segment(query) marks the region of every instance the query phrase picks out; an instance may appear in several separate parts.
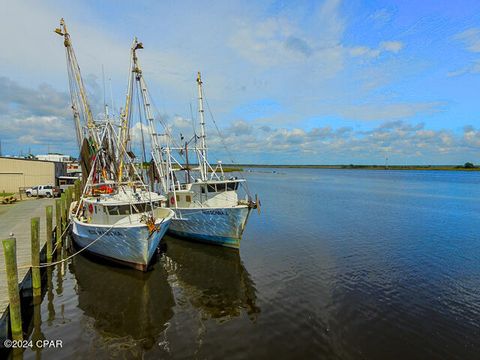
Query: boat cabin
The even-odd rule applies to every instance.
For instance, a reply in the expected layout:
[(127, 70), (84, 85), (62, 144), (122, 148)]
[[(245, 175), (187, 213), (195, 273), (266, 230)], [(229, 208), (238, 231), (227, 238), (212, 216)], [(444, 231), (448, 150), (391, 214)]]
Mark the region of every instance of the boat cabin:
[(100, 196), (90, 197), (84, 200), (80, 215), (81, 221), (99, 224), (113, 224), (123, 219), (129, 222), (135, 221), (138, 216), (143, 216), (146, 212), (147, 214), (153, 210), (155, 215), (165, 207), (165, 198), (157, 194), (151, 199), (147, 199), (143, 197), (139, 197), (137, 201), (133, 202), (127, 202), (123, 198), (112, 195), (105, 194)]
[(196, 207), (231, 207), (238, 205), (238, 196), (237, 191), (244, 179), (232, 179), (228, 180), (220, 180), (198, 181), (194, 183), (180, 184), (175, 187), (175, 192), (171, 191), (168, 195), (169, 203), (169, 207), (195, 208)]

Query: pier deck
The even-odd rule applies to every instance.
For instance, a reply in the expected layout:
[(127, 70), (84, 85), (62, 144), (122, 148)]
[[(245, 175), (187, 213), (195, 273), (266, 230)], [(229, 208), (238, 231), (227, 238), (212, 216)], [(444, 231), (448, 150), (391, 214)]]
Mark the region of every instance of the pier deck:
[[(31, 246), (30, 219), (34, 217), (40, 217), (40, 246), (42, 247), (46, 240), (46, 220), (45, 207), (48, 205), (53, 205), (53, 221), (55, 221), (55, 203), (54, 199), (48, 199), (35, 199), (22, 201), (11, 205), (0, 205), (0, 241), (10, 237), (10, 233), (14, 233), (16, 239), (17, 249), (17, 265), (19, 266), (31, 264)], [(2, 313), (8, 304), (8, 294), (5, 270), (5, 263), (3, 247), (0, 243), (0, 313)], [(20, 269), (18, 273), (19, 283), (23, 278), (29, 269)]]

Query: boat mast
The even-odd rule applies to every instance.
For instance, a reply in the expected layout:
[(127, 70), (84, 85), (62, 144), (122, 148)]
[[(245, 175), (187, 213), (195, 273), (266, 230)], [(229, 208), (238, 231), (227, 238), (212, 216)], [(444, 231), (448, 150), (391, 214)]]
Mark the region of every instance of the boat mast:
[(202, 78), (199, 71), (197, 76), (198, 92), (198, 111), (200, 114), (200, 139), (199, 160), (200, 172), (203, 181), (207, 181), (208, 175), (207, 168), (208, 170), (207, 153), (207, 147), (205, 129), (205, 118), (203, 108), (203, 99)]
[(141, 93), (145, 115), (146, 118), (149, 125), (149, 131), (152, 150), (152, 154), (160, 180), (163, 192), (166, 193), (170, 190), (170, 177), (168, 176), (169, 170), (171, 170), (170, 156), (168, 153), (166, 157), (166, 163), (163, 159), (161, 146), (159, 145), (158, 138), (159, 134), (157, 133), (151, 108), (151, 101), (149, 97), (147, 86), (142, 73), (136, 54), (136, 49), (143, 49), (143, 44), (135, 39), (132, 48), (132, 60), (133, 64), (132, 73), (132, 77), (135, 76), (135, 80), (138, 86), (138, 89)]
[(199, 163), (202, 180), (206, 181), (208, 177), (207, 168), (208, 170), (207, 153), (206, 138), (205, 125), (203, 103), (203, 93), (201, 75), (199, 71), (197, 78), (198, 92), (199, 111), (200, 119), (200, 134), (201, 146), (198, 152), (200, 156), (199, 157)]
[[(78, 144), (80, 149), (84, 139), (87, 135), (93, 143), (95, 148), (98, 148), (99, 142), (98, 136), (92, 114), (89, 104), (85, 87), (82, 78), (79, 65), (72, 45), (71, 39), (64, 20), (63, 17), (60, 21), (60, 27), (55, 29), (55, 33), (56, 33), (64, 38), (64, 45), (66, 50), (67, 66), (71, 99)], [(86, 124), (86, 135), (84, 132), (82, 122)]]
[(125, 107), (121, 115), (121, 122), (120, 133), (118, 137), (118, 144), (117, 148), (118, 154), (118, 158), (120, 161), (118, 177), (121, 178), (123, 170), (123, 154), (127, 151), (127, 147), (129, 140), (129, 134), (131, 111), (131, 105), (133, 93), (133, 79), (135, 75), (135, 60), (136, 56), (135, 52), (137, 48), (142, 48), (142, 44), (137, 42), (135, 37), (131, 49), (131, 53), (129, 71), (128, 83), (126, 96)]

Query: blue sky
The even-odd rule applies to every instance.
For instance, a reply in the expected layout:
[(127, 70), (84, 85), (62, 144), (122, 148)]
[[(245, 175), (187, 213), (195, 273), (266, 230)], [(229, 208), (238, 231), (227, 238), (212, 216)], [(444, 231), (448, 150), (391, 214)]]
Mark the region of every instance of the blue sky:
[(53, 31), (61, 16), (66, 19), (82, 71), (90, 92), (90, 100), (98, 112), (102, 99), (101, 68), (103, 63), (117, 110), (124, 101), (131, 40), (135, 35), (145, 44), (139, 57), (159, 114), (177, 131), (188, 135), (192, 131), (190, 105), (196, 110), (195, 71), (202, 70), (207, 100), (225, 141), (220, 140), (211, 119), (207, 119), (211, 159), (248, 163), (359, 164), (384, 163), (386, 156), (391, 164), (456, 164), (468, 161), (480, 163), (480, 1), (344, 1), (336, 0), (292, 2), (288, 1), (137, 2), (89, 1), (71, 3), (47, 0), (40, 3), (32, 1), (2, 2), (0, 16), (0, 38), (5, 46), (0, 55), (0, 130), (3, 153), (59, 151), (76, 155), (72, 118), (70, 112), (63, 42)]

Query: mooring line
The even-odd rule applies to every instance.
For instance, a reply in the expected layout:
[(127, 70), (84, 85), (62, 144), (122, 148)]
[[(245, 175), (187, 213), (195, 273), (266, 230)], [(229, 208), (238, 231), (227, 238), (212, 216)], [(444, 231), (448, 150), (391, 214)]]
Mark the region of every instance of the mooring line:
[[(73, 254), (61, 260), (49, 263), (42, 263), (37, 266), (29, 265), (23, 265), (17, 268), (20, 269), (37, 268), (41, 268), (58, 265), (69, 260), (82, 252), (87, 249), (92, 245), (102, 238), (105, 235), (116, 225), (114, 224), (109, 228), (102, 234), (96, 239), (89, 244)], [(64, 234), (70, 225), (71, 224), (71, 220), (70, 220), (66, 228), (64, 233), (62, 235)]]
[[(73, 254), (61, 260), (49, 263), (41, 263), (37, 266), (31, 265), (22, 265), (17, 267), (18, 270), (22, 269), (37, 268), (43, 268), (60, 264), (69, 260), (90, 247), (92, 245), (102, 238), (105, 235), (116, 225), (114, 223), (111, 227), (96, 239), (89, 244)], [(61, 235), (61, 237), (63, 237), (67, 231), (70, 226), (72, 222), (70, 219), (64, 231)], [(56, 244), (54, 250), (53, 248), (52, 253), (56, 251), (58, 244)], [(0, 271), (6, 272), (5, 271), (5, 269), (0, 269)]]

